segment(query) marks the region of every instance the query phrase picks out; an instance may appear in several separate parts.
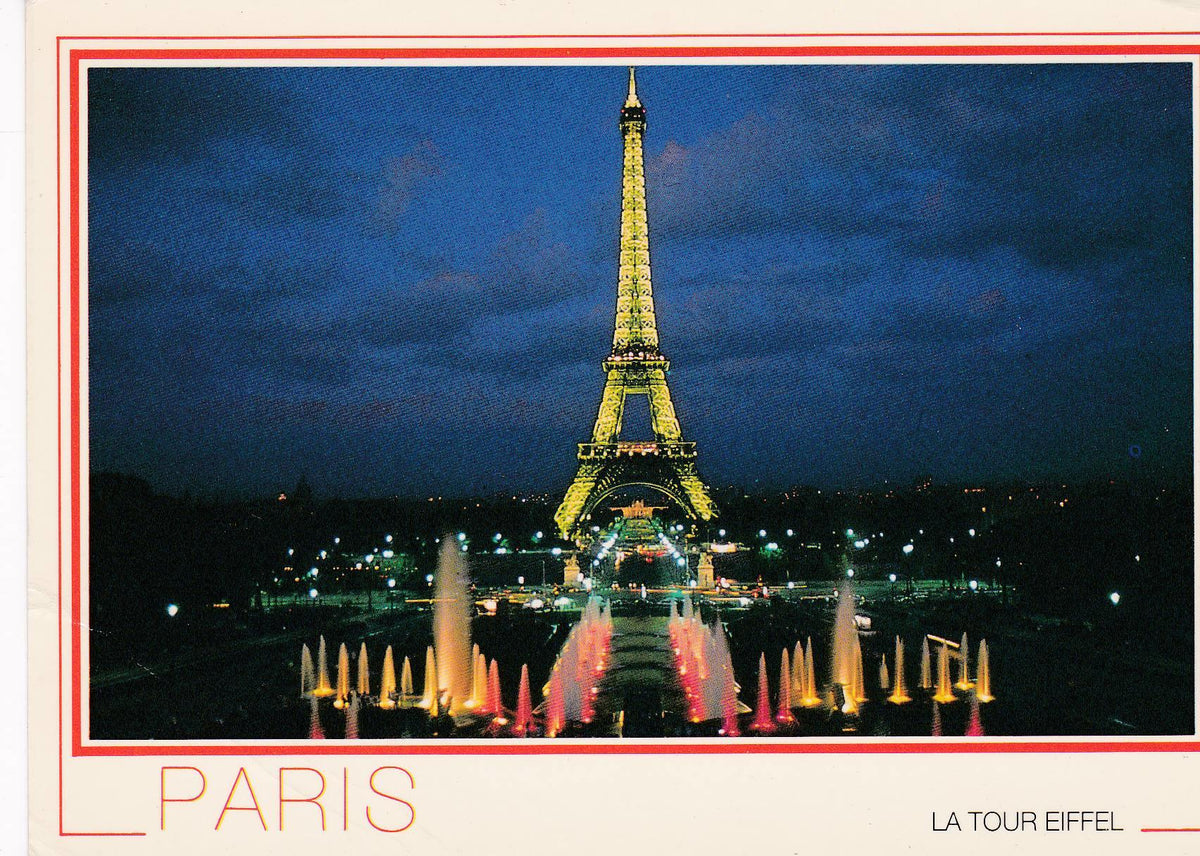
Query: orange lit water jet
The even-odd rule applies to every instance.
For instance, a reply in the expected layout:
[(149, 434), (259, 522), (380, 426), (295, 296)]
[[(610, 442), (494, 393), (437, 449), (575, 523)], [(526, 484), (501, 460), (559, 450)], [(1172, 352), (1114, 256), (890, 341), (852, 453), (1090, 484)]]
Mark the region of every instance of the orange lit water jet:
[(402, 668), (400, 686), (400, 695), (399, 704), (404, 707), (411, 707), (415, 695), (412, 669), (411, 662), (408, 656), (405, 656), (402, 664)]
[(962, 635), (958, 653), (958, 679), (955, 685), (959, 690), (967, 690), (975, 685), (970, 681), (969, 658), (969, 648), (967, 635), (964, 631)]
[(428, 646), (426, 651), (424, 681), (424, 692), (416, 706), (436, 711), (439, 695), (435, 652), (433, 646)]
[(895, 672), (892, 692), (888, 699), (889, 703), (902, 704), (912, 701), (906, 690), (904, 668), (904, 642), (898, 635), (895, 640), (895, 649), (894, 666)]
[(352, 693), (346, 708), (345, 739), (358, 739), (359, 735), (359, 703), (360, 696), (356, 693)]
[(931, 659), (928, 640), (925, 636), (922, 640), (920, 681), (919, 687), (923, 690), (932, 689)]
[(993, 701), (995, 697), (991, 694), (989, 656), (986, 640), (980, 640), (977, 668), (977, 680), (976, 695), (978, 702), (985, 703)]
[(396, 681), (394, 665), (394, 656), (392, 646), (386, 648), (382, 670), (379, 703), (380, 708), (392, 709), (397, 705), (393, 697), (396, 692)]
[(881, 658), (879, 668), (879, 676), (880, 688), (886, 693), (890, 688), (890, 676), (886, 660), (886, 656)]
[(952, 690), (950, 680), (949, 649), (946, 644), (939, 645), (937, 677), (937, 690), (933, 697), (936, 702), (951, 702), (955, 700)]
[(804, 651), (803, 644), (798, 640), (795, 644), (791, 657), (792, 670), (790, 692), (794, 704), (802, 705), (806, 686)]
[(369, 673), (367, 647), (364, 641), (361, 645), (358, 660), (358, 668), (356, 689), (358, 694), (363, 697), (369, 695)]
[(323, 635), (319, 638), (317, 674), (317, 686), (312, 695), (318, 697), (326, 697), (334, 694), (334, 690), (330, 683), (327, 664), (327, 652), (325, 639)]
[(349, 694), (349, 658), (346, 646), (343, 642), (339, 647), (337, 674), (337, 692), (334, 706), (340, 709), (346, 704)]
[(812, 639), (808, 637), (804, 654), (805, 687), (801, 701), (805, 707), (815, 707), (824, 703), (817, 692)]
[(435, 589), (433, 609), (433, 633), (436, 649), (436, 666), (435, 693), (448, 699), (451, 714), (458, 714), (467, 709), (466, 703), (471, 696), (471, 684), (474, 667), (470, 634), (470, 624), (473, 602), (469, 594), (469, 582), (465, 556), (454, 537), (444, 537), (435, 574)]

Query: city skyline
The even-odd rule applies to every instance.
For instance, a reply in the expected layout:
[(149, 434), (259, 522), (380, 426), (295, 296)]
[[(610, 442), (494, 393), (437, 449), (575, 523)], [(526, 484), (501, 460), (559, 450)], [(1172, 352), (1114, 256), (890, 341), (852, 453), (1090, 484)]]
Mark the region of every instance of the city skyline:
[[(711, 483), (832, 486), (907, 481), (922, 473), (943, 481), (1191, 473), (1191, 66), (1165, 64), (642, 67), (637, 75), (649, 122), (646, 144), (650, 245), (662, 343), (684, 429), (697, 442)], [(621, 146), (616, 114), (624, 96), (625, 66), (456, 68), (94, 69), (89, 73), (89, 335), (92, 468), (141, 474), (160, 489), (259, 494), (293, 484), (301, 473), (324, 495), (451, 494), (563, 490), (595, 412), (615, 304)]]

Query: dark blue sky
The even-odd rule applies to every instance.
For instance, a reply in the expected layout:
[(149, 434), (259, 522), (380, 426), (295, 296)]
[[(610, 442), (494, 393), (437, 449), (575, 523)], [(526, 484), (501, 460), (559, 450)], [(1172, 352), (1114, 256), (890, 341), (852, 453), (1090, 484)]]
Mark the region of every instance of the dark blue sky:
[[(1192, 468), (1192, 234), (1191, 67), (1183, 64), (641, 67), (638, 90), (648, 112), (647, 165), (652, 264), (661, 338), (684, 434), (700, 444), (700, 470), (710, 483), (860, 485), (930, 474), (943, 480), (1184, 474)], [(163, 490), (247, 495), (290, 487), (304, 472), (320, 494), (358, 495), (564, 489), (599, 402), (615, 298), (621, 146), (617, 123), (627, 72), (619, 67), (91, 69), (88, 77), (91, 468), (139, 473)]]

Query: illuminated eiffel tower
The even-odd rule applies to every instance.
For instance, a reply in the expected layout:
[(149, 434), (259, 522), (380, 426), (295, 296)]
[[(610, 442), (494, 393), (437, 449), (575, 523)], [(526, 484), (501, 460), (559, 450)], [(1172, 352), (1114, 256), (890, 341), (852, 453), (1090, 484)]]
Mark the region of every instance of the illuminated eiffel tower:
[[(684, 442), (665, 378), (670, 364), (660, 351), (651, 284), (643, 154), (646, 113), (637, 96), (634, 70), (630, 69), (628, 96), (619, 116), (624, 148), (619, 279), (612, 354), (602, 363), (607, 377), (591, 441), (579, 444), (579, 469), (554, 517), (562, 537), (579, 539), (596, 504), (622, 487), (641, 485), (657, 489), (675, 501), (691, 519), (711, 520), (718, 511), (697, 471), (695, 443)], [(619, 441), (626, 397), (632, 394), (647, 395), (654, 439), (640, 442)]]

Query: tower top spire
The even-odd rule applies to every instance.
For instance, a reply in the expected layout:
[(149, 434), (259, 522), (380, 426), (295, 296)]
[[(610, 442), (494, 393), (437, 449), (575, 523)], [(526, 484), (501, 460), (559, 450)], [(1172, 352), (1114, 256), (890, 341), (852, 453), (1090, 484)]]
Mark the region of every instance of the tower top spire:
[(629, 86), (627, 99), (624, 106), (627, 107), (641, 106), (636, 91), (636, 86), (635, 67), (629, 66)]

